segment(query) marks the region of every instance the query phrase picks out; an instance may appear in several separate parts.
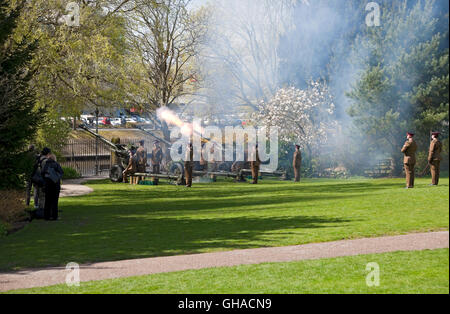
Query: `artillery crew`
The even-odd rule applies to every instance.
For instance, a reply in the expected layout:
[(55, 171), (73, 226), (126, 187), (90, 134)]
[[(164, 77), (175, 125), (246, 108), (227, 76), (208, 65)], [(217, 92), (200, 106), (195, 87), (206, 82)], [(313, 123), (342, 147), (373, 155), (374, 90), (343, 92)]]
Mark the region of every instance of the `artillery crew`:
[(404, 155), (404, 165), (406, 176), (407, 189), (414, 188), (415, 174), (416, 156), (416, 152), (418, 147), (414, 139), (414, 133), (407, 133), (407, 140), (404, 145), (401, 151)]
[(129, 162), (127, 167), (123, 172), (123, 179), (124, 183), (128, 183), (128, 176), (133, 174), (136, 173), (137, 169), (136, 150), (134, 147), (132, 147), (129, 154)]
[(251, 164), (252, 178), (253, 179), (252, 184), (258, 184), (259, 171), (260, 169), (261, 161), (259, 157), (259, 154), (258, 145), (256, 145), (252, 154)]
[(430, 166), (431, 170), (432, 178), (432, 186), (436, 186), (439, 184), (440, 174), (441, 153), (442, 151), (442, 144), (439, 139), (440, 133), (438, 132), (433, 132), (432, 135), (432, 140), (430, 146), (428, 158), (428, 162)]
[[(160, 174), (161, 170), (161, 165), (163, 158), (163, 153), (159, 141), (155, 141), (153, 147), (151, 159), (152, 163), (152, 173), (155, 174)], [(158, 178), (154, 178), (154, 184), (157, 185), (159, 184), (159, 180)]]
[(186, 187), (190, 188), (191, 186), (192, 188), (192, 180), (194, 163), (193, 158), (194, 160), (194, 153), (193, 144), (189, 142), (186, 152), (185, 165), (184, 163), (185, 173)]
[(145, 147), (145, 141), (141, 139), (139, 147), (136, 152), (137, 168), (137, 172), (140, 173), (146, 173), (147, 163), (147, 150)]
[(293, 165), (295, 177), (295, 182), (300, 182), (301, 172), (302, 155), (300, 150), (300, 146), (298, 145), (296, 145), (296, 149), (294, 153), (293, 160)]

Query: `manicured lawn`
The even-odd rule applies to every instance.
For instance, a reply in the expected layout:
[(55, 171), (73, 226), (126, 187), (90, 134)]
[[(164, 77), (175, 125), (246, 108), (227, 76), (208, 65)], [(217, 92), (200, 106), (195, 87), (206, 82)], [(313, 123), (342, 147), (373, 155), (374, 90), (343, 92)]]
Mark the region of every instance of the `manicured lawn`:
[(441, 186), (436, 188), (428, 187), (429, 179), (419, 179), (415, 190), (405, 190), (403, 179), (385, 179), (381, 180), (307, 180), (300, 184), (286, 182), (264, 181), (257, 186), (227, 182), (212, 184), (195, 185), (193, 189), (166, 185), (156, 187), (110, 184), (105, 181), (89, 184), (96, 190), (92, 195), (61, 200), (62, 221), (56, 222), (35, 221), (24, 229), (8, 237), (0, 239), (0, 271), (14, 270), (33, 267), (62, 266), (70, 262), (83, 263), (219, 251), (250, 248), (283, 246), (336, 240), (397, 234), (419, 231), (448, 230), (449, 216), (449, 179), (444, 179)]
[[(404, 252), (320, 260), (285, 263), (278, 263), (222, 268), (209, 269), (111, 280), (81, 283), (80, 287), (69, 287), (65, 285), (16, 291), (12, 293), (142, 293), (159, 294), (163, 293), (180, 294), (264, 294), (355, 293), (414, 293), (449, 294), (449, 249), (443, 250), (412, 252)], [(370, 272), (366, 270), (367, 263), (378, 263), (380, 270), (380, 285), (376, 287), (367, 287), (366, 278)]]

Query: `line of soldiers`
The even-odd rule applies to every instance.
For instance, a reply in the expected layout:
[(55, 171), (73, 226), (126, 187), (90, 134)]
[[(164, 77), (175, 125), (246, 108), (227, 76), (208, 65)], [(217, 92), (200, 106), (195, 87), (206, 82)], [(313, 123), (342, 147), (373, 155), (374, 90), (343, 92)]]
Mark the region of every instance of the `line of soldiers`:
[[(252, 178), (252, 184), (258, 184), (258, 179), (261, 163), (261, 161), (259, 155), (258, 145), (256, 145), (254, 150), (253, 152), (251, 164)], [(295, 151), (293, 157), (293, 165), (295, 177), (295, 182), (300, 182), (301, 177), (301, 173), (302, 155), (300, 149), (300, 145), (295, 145)]]
[[(407, 140), (404, 145), (401, 151), (404, 155), (404, 167), (406, 175), (406, 189), (410, 189), (414, 188), (415, 178), (416, 153), (418, 146), (414, 139), (415, 134), (408, 131), (407, 136)], [(440, 132), (433, 132), (428, 156), (428, 164), (431, 170), (432, 178), (432, 182), (430, 186), (436, 186), (439, 184), (440, 174), (440, 166), (441, 160), (442, 144), (439, 139)]]
[[(148, 159), (148, 153), (145, 147), (145, 141), (141, 140), (138, 148), (132, 147), (130, 150), (130, 155), (129, 162), (127, 168), (123, 172), (123, 179), (125, 183), (129, 182), (127, 177), (135, 173), (147, 173)], [(152, 174), (161, 174), (161, 164), (163, 160), (164, 155), (159, 141), (155, 141), (153, 147), (151, 156), (152, 170)], [(157, 185), (159, 184), (159, 179), (154, 177), (154, 184)]]

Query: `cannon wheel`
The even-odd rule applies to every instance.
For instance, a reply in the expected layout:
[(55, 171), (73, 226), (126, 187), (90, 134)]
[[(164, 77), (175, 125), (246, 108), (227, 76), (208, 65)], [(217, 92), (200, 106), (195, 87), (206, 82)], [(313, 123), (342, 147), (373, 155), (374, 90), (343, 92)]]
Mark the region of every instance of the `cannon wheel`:
[(115, 165), (111, 168), (110, 173), (110, 178), (112, 182), (119, 183), (123, 182), (123, 173), (124, 169), (122, 166), (118, 165)]
[(169, 173), (172, 175), (179, 176), (184, 174), (184, 166), (180, 163), (173, 163), (169, 165)]
[(227, 172), (231, 172), (231, 164), (226, 162), (219, 164), (218, 169), (220, 171)]
[(178, 185), (183, 185), (185, 184), (184, 173), (184, 165), (181, 163), (175, 162), (171, 162), (168, 166), (169, 173), (172, 175), (180, 177), (179, 178), (179, 180), (175, 183)]

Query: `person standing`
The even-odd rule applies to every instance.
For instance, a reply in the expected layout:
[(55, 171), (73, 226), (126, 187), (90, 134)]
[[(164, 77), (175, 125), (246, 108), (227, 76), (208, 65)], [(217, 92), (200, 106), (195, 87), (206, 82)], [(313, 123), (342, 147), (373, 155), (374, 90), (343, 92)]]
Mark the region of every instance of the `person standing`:
[(136, 155), (136, 151), (135, 147), (133, 147), (130, 149), (129, 158), (129, 162), (127, 167), (123, 172), (123, 179), (124, 183), (128, 183), (128, 176), (133, 174), (136, 173), (137, 168)]
[(58, 220), (58, 206), (59, 198), (61, 187), (61, 180), (64, 172), (61, 167), (56, 160), (56, 156), (52, 154), (49, 154), (46, 161), (44, 166), (42, 172), (45, 182), (45, 195), (44, 218), (46, 220)]
[[(163, 154), (161, 146), (160, 148), (160, 143), (157, 141), (155, 141), (153, 146), (151, 159), (152, 163), (152, 173), (155, 174), (160, 174), (161, 169), (161, 165), (163, 158)], [(157, 185), (159, 184), (159, 180), (158, 178), (154, 178), (154, 184)]]
[(136, 153), (137, 165), (137, 172), (145, 174), (146, 173), (147, 163), (147, 150), (145, 147), (145, 141), (143, 140), (142, 139)]
[(415, 174), (416, 157), (417, 145), (414, 139), (415, 134), (411, 133), (407, 133), (407, 140), (404, 145), (401, 151), (404, 155), (404, 165), (406, 176), (407, 189), (411, 189), (414, 188)]
[(45, 198), (46, 200), (45, 191), (45, 179), (43, 176), (43, 169), (48, 159), (48, 157), (51, 153), (50, 149), (46, 147), (42, 151), (36, 158), (36, 163), (33, 170), (32, 181), (34, 185), (35, 189), (34, 196), (34, 205), (35, 211), (31, 218), (44, 219)]
[(256, 145), (253, 151), (252, 156), (251, 162), (252, 180), (253, 178), (252, 184), (258, 184), (259, 171), (260, 169), (261, 161), (259, 157), (259, 152), (258, 145)]
[(301, 170), (302, 156), (299, 145), (296, 145), (296, 149), (293, 156), (293, 165), (295, 177), (295, 182), (300, 182), (301, 174)]
[(26, 205), (28, 206), (30, 205), (31, 195), (34, 186), (34, 194), (37, 195), (36, 191), (37, 187), (36, 184), (34, 184), (32, 179), (37, 167), (36, 165), (37, 165), (39, 155), (36, 151), (34, 145), (29, 145), (28, 150), (26, 153), (26, 169), (25, 173), (26, 183)]
[(432, 182), (431, 186), (439, 186), (440, 172), (441, 155), (442, 149), (442, 144), (439, 139), (440, 133), (438, 132), (433, 132), (432, 135), (432, 140), (430, 146), (428, 158), (428, 162), (430, 166), (431, 170), (432, 178)]
[[(215, 158), (215, 148), (213, 144), (210, 150), (210, 155), (207, 170), (208, 172), (213, 173), (217, 171), (217, 164)], [(212, 174), (211, 175), (210, 177), (213, 182), (216, 182), (217, 180), (217, 179), (216, 175)]]
[(189, 143), (186, 152), (185, 165), (184, 163), (185, 173), (186, 187), (191, 188), (192, 186), (194, 161), (193, 162), (194, 156), (193, 143)]

